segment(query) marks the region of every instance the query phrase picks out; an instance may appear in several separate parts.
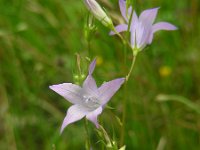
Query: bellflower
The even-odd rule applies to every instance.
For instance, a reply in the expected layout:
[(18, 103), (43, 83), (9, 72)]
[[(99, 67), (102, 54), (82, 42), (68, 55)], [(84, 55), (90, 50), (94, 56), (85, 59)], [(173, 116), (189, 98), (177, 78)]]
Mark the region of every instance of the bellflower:
[(66, 126), (81, 119), (86, 116), (86, 118), (96, 125), (97, 129), (99, 126), (97, 119), (97, 116), (101, 114), (104, 107), (108, 102), (111, 98), (118, 90), (124, 82), (125, 78), (120, 78), (107, 82), (104, 83), (98, 88), (94, 79), (92, 76), (92, 74), (95, 68), (96, 63), (96, 59), (90, 64), (89, 68), (89, 72), (88, 75), (83, 83), (82, 87), (79, 87), (81, 86), (70, 83), (66, 83), (55, 85), (50, 86), (50, 90), (51, 89), (66, 99), (73, 104), (68, 110), (61, 127), (61, 133)]
[(112, 29), (113, 25), (112, 20), (110, 19), (98, 3), (94, 0), (84, 0), (84, 2), (88, 10), (93, 14), (95, 18), (102, 22), (102, 24), (108, 27), (111, 27)]
[[(130, 25), (131, 39), (131, 43), (132, 49), (142, 50), (145, 46), (152, 43), (154, 33), (160, 30), (176, 30), (177, 28), (173, 25), (167, 22), (160, 22), (153, 24), (157, 15), (158, 9), (160, 8), (152, 8), (154, 9), (149, 9), (142, 12), (140, 16), (138, 17), (135, 11), (133, 13)], [(130, 18), (131, 17), (132, 7), (129, 7), (128, 11), (126, 8), (126, 1), (124, 0), (119, 0), (119, 4), (121, 13), (126, 22), (126, 24), (121, 24), (115, 27), (116, 31), (119, 32), (127, 31)], [(114, 35), (116, 33), (112, 31), (111, 30), (110, 35)]]

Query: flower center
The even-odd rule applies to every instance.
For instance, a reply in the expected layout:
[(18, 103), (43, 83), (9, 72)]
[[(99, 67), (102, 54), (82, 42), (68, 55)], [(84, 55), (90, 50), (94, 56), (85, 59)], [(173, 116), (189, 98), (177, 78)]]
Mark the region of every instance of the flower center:
[(84, 106), (86, 106), (86, 107), (95, 109), (99, 107), (100, 105), (98, 99), (96, 97), (84, 95), (83, 98)]

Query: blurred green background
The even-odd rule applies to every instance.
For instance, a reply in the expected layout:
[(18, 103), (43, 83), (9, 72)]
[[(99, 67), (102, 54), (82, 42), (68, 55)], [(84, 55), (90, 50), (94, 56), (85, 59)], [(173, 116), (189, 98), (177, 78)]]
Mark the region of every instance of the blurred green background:
[[(60, 137), (59, 130), (66, 111), (70, 104), (60, 96), (49, 89), (49, 85), (73, 81), (73, 71), (76, 70), (75, 63), (76, 58), (74, 53), (79, 53), (83, 58), (88, 55), (87, 47), (87, 42), (84, 37), (84, 25), (86, 17), (88, 13), (82, 1), (83, 0), (0, 0), (0, 150), (34, 150), (39, 149), (44, 150), (85, 149), (85, 142), (86, 134), (84, 128), (84, 121), (82, 120), (67, 127)], [(200, 107), (200, 36), (200, 0), (151, 0), (134, 0), (134, 6), (139, 14), (142, 10), (159, 6), (161, 7), (156, 21), (168, 21), (176, 25), (180, 29), (172, 32), (161, 31), (156, 34), (153, 42), (148, 49), (139, 54), (133, 73), (128, 84), (126, 93), (127, 103), (127, 115), (125, 143), (128, 150), (189, 150), (187, 149), (196, 150), (200, 149), (200, 115), (193, 109), (187, 105), (175, 101), (159, 102), (155, 100), (158, 94), (168, 94), (179, 95), (188, 98), (190, 103), (198, 108)], [(109, 30), (97, 22), (98, 29), (91, 42), (91, 58), (97, 56), (98, 62), (94, 75), (99, 86), (105, 80), (110, 80), (117, 77), (126, 76), (125, 70), (130, 66), (132, 54), (129, 49), (127, 59), (127, 67), (123, 63), (123, 47), (118, 37), (112, 36), (108, 36)], [(112, 99), (109, 104), (115, 110), (110, 110), (106, 109), (99, 118), (111, 136), (114, 131), (118, 141), (120, 137), (119, 131), (121, 127), (114, 116), (122, 117), (122, 105), (124, 97), (122, 88)], [(113, 19), (115, 24), (118, 24), (122, 19), (120, 14), (117, 0), (99, 0)], [(98, 149), (99, 145), (96, 131), (93, 124), (89, 123), (89, 130), (94, 149)], [(86, 69), (87, 63), (81, 64)]]

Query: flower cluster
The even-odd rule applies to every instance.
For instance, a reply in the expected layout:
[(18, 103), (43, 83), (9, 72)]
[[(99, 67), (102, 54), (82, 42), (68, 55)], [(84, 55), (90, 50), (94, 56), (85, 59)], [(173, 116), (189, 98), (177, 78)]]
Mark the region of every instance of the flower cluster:
[[(95, 68), (96, 63), (96, 59), (94, 59), (89, 66), (88, 75), (83, 83), (82, 87), (78, 85), (70, 83), (64, 83), (50, 86), (50, 90), (51, 89), (60, 95), (73, 104), (68, 110), (66, 116), (63, 121), (61, 129), (61, 133), (63, 132), (64, 128), (70, 124), (79, 120), (85, 117), (94, 124), (98, 128), (99, 126), (97, 118), (102, 112), (105, 106), (111, 98), (119, 89), (124, 82), (125, 78), (118, 78), (108, 82), (104, 83), (98, 88), (92, 74)], [(154, 33), (160, 30), (176, 30), (177, 28), (173, 25), (167, 22), (159, 22), (154, 24), (155, 19), (159, 8), (155, 8), (146, 10), (142, 12), (140, 16), (138, 16), (131, 6), (128, 8), (125, 0), (119, 0), (119, 5), (121, 13), (126, 22), (125, 24), (121, 24), (114, 27), (111, 19), (105, 12), (98, 3), (94, 0), (83, 0), (87, 8), (94, 17), (99, 20), (102, 24), (111, 29), (110, 35), (118, 34), (121, 38), (120, 32), (126, 31), (130, 32), (130, 46), (134, 53), (132, 64), (129, 72), (126, 77), (127, 82), (133, 67), (135, 60), (136, 56), (135, 54), (143, 49), (148, 45), (152, 43)]]

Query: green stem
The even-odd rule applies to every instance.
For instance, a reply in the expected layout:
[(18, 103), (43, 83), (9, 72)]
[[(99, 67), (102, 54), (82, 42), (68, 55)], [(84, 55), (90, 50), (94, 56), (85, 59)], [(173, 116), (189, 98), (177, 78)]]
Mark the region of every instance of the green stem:
[(132, 50), (132, 47), (130, 43), (126, 40), (125, 40), (123, 36), (117, 32), (115, 28), (113, 28), (113, 30), (118, 37), (120, 38), (123, 43), (123, 45), (128, 45)]
[(133, 50), (133, 57), (131, 66), (128, 73), (126, 77), (126, 82), (124, 86), (124, 95), (123, 106), (123, 110), (122, 123), (121, 134), (120, 138), (121, 136), (120, 142), (120, 146), (123, 146), (125, 135), (125, 131), (126, 115), (126, 108), (127, 102), (126, 98), (127, 92), (127, 83), (134, 67), (137, 55), (137, 50)]
[[(126, 114), (127, 96), (126, 98), (127, 94), (127, 82), (131, 73), (133, 69), (133, 67), (135, 63), (136, 56), (134, 55), (134, 51), (132, 50), (133, 52), (133, 58), (132, 62), (131, 67), (127, 76), (126, 77), (126, 81), (124, 87), (124, 93), (123, 108), (122, 119), (122, 123), (120, 139), (120, 146), (123, 146), (124, 145), (125, 131), (126, 115)], [(132, 47), (130, 43), (126, 41), (125, 42), (127, 43), (123, 43), (124, 45), (124, 66), (128, 65), (126, 64), (127, 46), (128, 46), (132, 49)], [(131, 27), (132, 17), (134, 12), (133, 9), (132, 10), (129, 21), (128, 26), (126, 37), (129, 38), (129, 32)]]
[(134, 11), (134, 9), (132, 9), (130, 19), (129, 18), (128, 30), (127, 30), (129, 33), (131, 26), (132, 18)]
[(92, 40), (88, 39), (87, 41), (88, 53), (89, 58), (91, 59), (91, 42), (90, 41)]
[(125, 134), (125, 127), (126, 113), (126, 101), (127, 103), (126, 99), (127, 89), (126, 91), (127, 87), (127, 85), (125, 82), (124, 89), (124, 95), (125, 97), (123, 101), (123, 105), (122, 120), (122, 125), (120, 133), (121, 131), (120, 135), (121, 133), (120, 138), (120, 146), (123, 146), (124, 142)]
[(126, 83), (128, 81), (134, 67), (137, 55), (137, 53), (134, 53), (134, 49), (133, 51), (133, 57), (131, 66), (129, 71), (126, 77)]
[(86, 147), (87, 150), (90, 150), (91, 146), (90, 138), (89, 134), (88, 125), (87, 119), (86, 121), (86, 118), (84, 123), (85, 125), (86, 137), (87, 135), (86, 144), (87, 144)]
[[(134, 49), (132, 49), (133, 55), (133, 57), (131, 67), (127, 76), (126, 77), (126, 81), (128, 81), (130, 75), (133, 69), (133, 67), (135, 63), (137, 53), (136, 53), (135, 53)], [(132, 8), (131, 14), (128, 25), (128, 31), (127, 29), (128, 33), (127, 31), (127, 36), (128, 38), (128, 34), (130, 30), (131, 26), (132, 19), (134, 11)], [(132, 47), (131, 46), (131, 48), (132, 48)], [(137, 49), (136, 51), (137, 52)]]
[(106, 131), (103, 127), (103, 126), (100, 125), (100, 128), (104, 136), (104, 140), (105, 139), (107, 143), (110, 143), (113, 150), (118, 150), (116, 146), (113, 142), (113, 141), (110, 137)]

